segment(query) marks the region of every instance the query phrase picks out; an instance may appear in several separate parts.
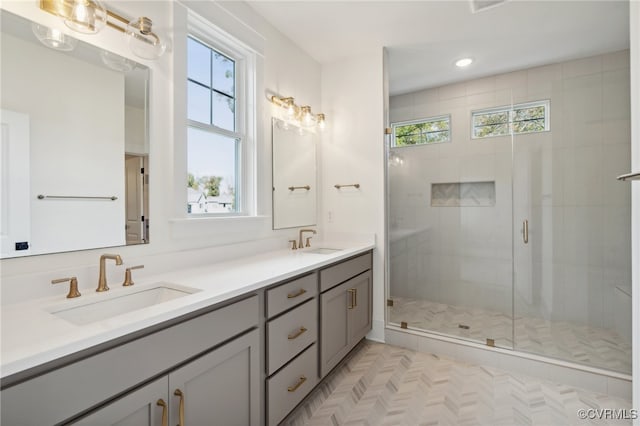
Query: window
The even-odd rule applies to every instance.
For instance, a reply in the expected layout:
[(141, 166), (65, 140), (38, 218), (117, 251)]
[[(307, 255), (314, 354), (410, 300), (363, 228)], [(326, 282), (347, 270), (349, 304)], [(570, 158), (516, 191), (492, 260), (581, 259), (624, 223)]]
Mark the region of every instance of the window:
[(450, 116), (447, 115), (412, 121), (396, 123), (392, 125), (393, 131), (393, 147), (399, 147), (426, 144), (442, 143), (450, 141)]
[(472, 112), (472, 138), (476, 139), (488, 137), (508, 135), (512, 133), (518, 134), (547, 131), (549, 130), (549, 100), (526, 103), (503, 107), (481, 110)]
[(238, 96), (238, 81), (241, 74), (237, 69), (238, 61), (232, 55), (214, 47), (191, 34), (187, 41), (187, 148), (187, 213), (192, 214), (238, 214), (242, 212), (242, 172), (245, 132), (241, 118), (242, 98)]

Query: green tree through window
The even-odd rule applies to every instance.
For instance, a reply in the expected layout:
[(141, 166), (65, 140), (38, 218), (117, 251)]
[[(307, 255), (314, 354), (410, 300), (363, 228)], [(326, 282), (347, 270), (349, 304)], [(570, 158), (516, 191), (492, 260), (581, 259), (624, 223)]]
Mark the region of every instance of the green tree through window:
[(393, 125), (395, 136), (393, 146), (397, 147), (406, 146), (447, 142), (450, 141), (450, 116), (441, 116), (412, 122), (398, 123)]

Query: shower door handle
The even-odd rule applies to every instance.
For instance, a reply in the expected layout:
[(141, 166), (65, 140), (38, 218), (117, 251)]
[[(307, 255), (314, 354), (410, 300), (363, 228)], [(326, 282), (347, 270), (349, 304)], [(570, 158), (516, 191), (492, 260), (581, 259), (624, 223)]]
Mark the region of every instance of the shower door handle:
[(529, 236), (528, 224), (528, 220), (525, 219), (523, 222), (523, 230), (522, 228), (523, 240), (524, 244), (528, 244)]

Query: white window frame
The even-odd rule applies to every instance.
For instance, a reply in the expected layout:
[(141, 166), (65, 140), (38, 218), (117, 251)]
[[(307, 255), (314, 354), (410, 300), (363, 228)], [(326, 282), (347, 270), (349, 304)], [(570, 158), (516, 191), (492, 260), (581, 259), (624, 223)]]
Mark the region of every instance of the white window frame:
[[(442, 115), (418, 119), (406, 121), (391, 123), (392, 131), (392, 139), (391, 148), (395, 149), (398, 148), (404, 148), (422, 146), (427, 146), (440, 144), (445, 143), (450, 143), (452, 140), (452, 130), (451, 115), (449, 114)], [(398, 127), (415, 124), (419, 124), (438, 121), (443, 121), (441, 120), (446, 120), (449, 124), (448, 135), (448, 139), (444, 141), (425, 143), (410, 145), (404, 145), (400, 146), (396, 145), (396, 128)]]
[[(203, 44), (233, 60), (235, 64), (235, 86), (234, 90), (235, 104), (235, 132), (217, 126), (188, 119), (186, 107), (184, 112), (186, 125), (185, 132), (191, 127), (224, 136), (239, 139), (236, 156), (236, 172), (237, 178), (236, 199), (237, 211), (220, 213), (187, 213), (186, 202), (183, 207), (187, 218), (215, 218), (256, 216), (257, 207), (256, 184), (256, 121), (255, 101), (256, 73), (256, 52), (245, 44), (228, 34), (194, 13), (189, 13), (186, 37), (192, 37)], [(188, 78), (185, 78), (183, 83), (186, 91)], [(184, 192), (186, 198), (187, 188), (185, 183)], [(186, 153), (188, 139), (184, 147)]]
[[(483, 139), (497, 137), (511, 136), (513, 134), (513, 118), (516, 110), (541, 106), (545, 106), (544, 126), (544, 130), (528, 132), (522, 132), (514, 133), (520, 135), (534, 133), (538, 133), (550, 131), (550, 100), (546, 100), (534, 101), (498, 107), (475, 110), (471, 110), (470, 131), (471, 139)], [(481, 115), (490, 114), (504, 112), (508, 113), (508, 133), (500, 135), (478, 136), (475, 135), (475, 117)]]

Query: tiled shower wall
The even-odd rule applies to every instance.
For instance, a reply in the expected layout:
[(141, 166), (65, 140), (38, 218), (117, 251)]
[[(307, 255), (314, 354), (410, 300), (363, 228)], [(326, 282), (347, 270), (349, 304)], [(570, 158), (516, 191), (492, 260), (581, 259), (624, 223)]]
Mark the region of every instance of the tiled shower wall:
[[(392, 97), (390, 103), (391, 123), (447, 114), (451, 115), (452, 141), (448, 143), (393, 149), (403, 160), (401, 165), (389, 166), (391, 295), (419, 298), (510, 313), (512, 308), (512, 282), (515, 275), (515, 316), (537, 316), (553, 320), (566, 320), (615, 329), (621, 334), (630, 336), (630, 186), (614, 178), (630, 169), (629, 51), (617, 52), (493, 76)], [(471, 139), (470, 111), (543, 99), (550, 99), (550, 132), (514, 136), (513, 162), (511, 136)], [(431, 184), (438, 183), (495, 181), (495, 206), (431, 207)], [(527, 246), (522, 243), (521, 226), (523, 219), (529, 219), (530, 238)], [(515, 267), (513, 275), (512, 248)]]

